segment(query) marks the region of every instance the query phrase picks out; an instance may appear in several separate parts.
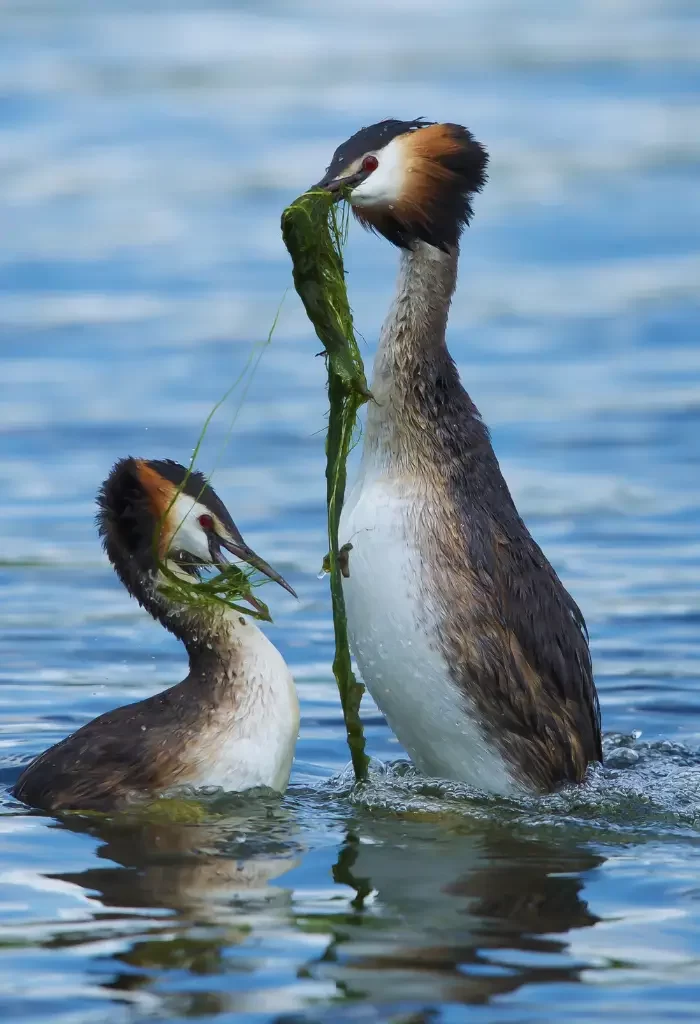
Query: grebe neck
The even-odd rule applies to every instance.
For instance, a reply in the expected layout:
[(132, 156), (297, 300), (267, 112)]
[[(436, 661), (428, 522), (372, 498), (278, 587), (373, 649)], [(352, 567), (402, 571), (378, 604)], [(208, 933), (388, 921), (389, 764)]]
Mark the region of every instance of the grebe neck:
[(223, 605), (204, 603), (198, 606), (167, 598), (159, 590), (155, 582), (151, 579), (138, 598), (147, 611), (183, 644), (187, 652), (190, 666), (189, 679), (216, 685), (218, 681), (230, 684), (237, 674), (237, 667), (248, 646), (264, 636), (256, 625), (239, 612)]
[(390, 373), (394, 382), (402, 382), (418, 363), (436, 359), (446, 350), (445, 337), (450, 303), (456, 286), (458, 253), (455, 249), (447, 253), (420, 241), (414, 250), (402, 250), (400, 267), (393, 301), (381, 331), (378, 350), (374, 367), (374, 384), (384, 388)]
[(433, 458), (435, 437), (430, 442), (430, 451), (426, 450), (426, 431), (433, 433), (445, 415), (460, 421), (478, 414), (460, 383), (457, 370), (446, 345), (446, 330), (449, 310), (457, 279), (458, 251), (455, 247), (446, 253), (421, 241), (414, 249), (403, 251), (394, 300), (381, 331), (371, 387), (374, 402), (369, 403), (363, 453), (366, 461), (379, 458), (397, 463), (400, 470), (415, 470), (415, 459), (421, 451), (426, 459)]

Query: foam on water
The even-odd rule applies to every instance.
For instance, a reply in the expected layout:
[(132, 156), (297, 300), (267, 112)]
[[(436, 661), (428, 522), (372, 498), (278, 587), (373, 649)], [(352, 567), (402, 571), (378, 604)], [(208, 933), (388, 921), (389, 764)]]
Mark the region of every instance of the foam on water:
[(600, 838), (606, 833), (664, 835), (700, 835), (700, 752), (670, 740), (643, 742), (637, 734), (609, 734), (604, 739), (604, 764), (591, 767), (584, 785), (567, 787), (551, 795), (510, 799), (486, 796), (470, 787), (456, 782), (425, 778), (407, 761), (401, 760), (384, 764), (375, 759), (371, 762), (369, 779), (366, 783), (355, 785), (351, 767), (324, 783), (321, 788), (349, 800), (351, 804), (369, 811), (415, 816), (475, 819), (491, 818), (539, 826), (545, 825), (585, 827)]
[[(508, 799), (486, 795), (466, 785), (454, 781), (426, 778), (406, 759), (386, 763), (371, 759), (368, 781), (356, 785), (351, 765), (316, 784), (292, 784), (288, 798), (296, 805), (307, 800), (311, 807), (332, 797), (337, 809), (356, 807), (368, 811), (431, 818), (483, 820), (489, 818), (533, 825), (585, 826), (602, 837), (603, 833), (700, 835), (700, 751), (670, 740), (642, 741), (638, 733), (605, 735), (604, 740), (604, 764), (592, 766), (583, 785), (566, 787), (556, 793), (543, 796)], [(242, 794), (227, 793), (216, 787), (199, 788), (180, 787), (167, 796), (199, 803), (205, 816), (220, 820), (247, 817), (261, 821), (277, 816), (284, 799), (271, 791), (260, 790)], [(17, 811), (21, 806), (8, 795), (24, 763), (12, 755), (0, 758), (0, 786), (6, 785), (4, 795), (0, 789), (0, 807)]]

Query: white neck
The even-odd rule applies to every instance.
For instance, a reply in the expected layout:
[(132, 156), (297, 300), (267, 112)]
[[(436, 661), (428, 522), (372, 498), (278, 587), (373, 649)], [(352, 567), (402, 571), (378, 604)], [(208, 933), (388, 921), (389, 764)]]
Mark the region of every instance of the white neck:
[(238, 792), (262, 785), (283, 792), (288, 782), (299, 725), (299, 706), (293, 678), (282, 656), (257, 625), (231, 610), (222, 615), (217, 642), (217, 658), (219, 669), (212, 690), (204, 680), (213, 714), (200, 735), (199, 774), (191, 783), (200, 786), (214, 786)]

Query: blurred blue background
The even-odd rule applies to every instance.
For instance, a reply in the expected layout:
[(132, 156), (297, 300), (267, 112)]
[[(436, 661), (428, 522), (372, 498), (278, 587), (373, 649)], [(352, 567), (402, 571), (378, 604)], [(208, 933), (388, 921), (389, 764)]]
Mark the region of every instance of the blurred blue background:
[[(700, 9), (688, 0), (512, 0), (357, 0), (353, 3), (231, 3), (5, 0), (0, 38), (0, 436), (0, 603), (0, 780), (5, 792), (27, 759), (101, 711), (154, 692), (186, 674), (179, 645), (129, 601), (101, 554), (93, 523), (95, 492), (116, 458), (129, 454), (188, 461), (205, 418), (267, 335), (291, 275), (278, 227), (282, 208), (322, 174), (336, 146), (360, 127), (389, 116), (465, 123), (491, 152), (490, 179), (465, 240), (449, 339), (465, 384), (484, 416), (519, 509), (583, 609), (590, 629), (610, 760), (582, 791), (517, 806), (481, 801), (378, 764), (366, 792), (350, 794), (343, 729), (334, 683), (328, 584), (316, 578), (325, 549), (325, 373), (318, 346), (292, 290), (246, 395), (239, 388), (215, 417), (199, 459), (250, 543), (291, 580), (301, 600), (266, 591), (276, 621), (269, 633), (293, 667), (302, 700), (302, 729), (292, 789), (282, 804), (240, 802), (209, 826), (130, 828), (41, 818), (0, 795), (0, 1014), (4, 1020), (71, 1022), (199, 1018), (278, 1021), (559, 1021), (648, 1021), (697, 1020), (699, 961), (700, 691), (700, 350), (697, 345), (700, 269)], [(391, 292), (397, 257), (391, 246), (352, 227), (346, 255), (349, 291), (368, 364)], [(369, 699), (363, 704), (371, 753), (385, 763), (403, 756)]]

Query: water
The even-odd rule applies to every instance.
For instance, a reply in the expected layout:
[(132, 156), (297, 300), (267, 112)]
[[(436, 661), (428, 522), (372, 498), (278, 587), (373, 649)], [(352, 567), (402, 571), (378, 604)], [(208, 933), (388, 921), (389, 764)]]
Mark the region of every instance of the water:
[[(299, 1022), (696, 1021), (700, 986), (700, 531), (698, 298), (700, 217), (700, 21), (696, 5), (680, 0), (500, 3), (472, 1), (223, 4), (5, 1), (0, 46), (0, 360), (2, 441), (0, 706), (0, 1010), (2, 1020), (59, 1024), (185, 1019)], [(492, 152), (491, 179), (467, 238), (451, 325), (451, 349), (485, 418), (520, 510), (586, 613), (603, 709), (608, 761), (581, 790), (510, 805), (415, 776), (370, 700), (363, 710), (374, 766), (368, 786), (352, 792), (338, 702), (329, 671), (332, 651), (327, 579), (319, 581), (324, 539), (324, 370), (299, 304), (290, 294), (222, 454), (239, 391), (214, 420), (201, 457), (248, 541), (291, 581), (301, 599), (266, 589), (276, 622), (270, 633), (294, 669), (302, 702), (302, 726), (292, 786), (285, 800), (214, 798), (205, 825), (62, 822), (26, 811), (6, 794), (23, 762), (94, 715), (180, 680), (185, 664), (178, 645), (129, 601), (101, 554), (93, 525), (94, 493), (116, 458), (129, 454), (187, 460), (205, 417), (267, 333), (291, 274), (277, 227), (282, 206), (322, 174), (336, 145), (359, 127), (388, 115), (466, 122)], [(369, 359), (392, 284), (396, 256), (388, 245), (353, 229), (347, 256), (351, 297)]]

